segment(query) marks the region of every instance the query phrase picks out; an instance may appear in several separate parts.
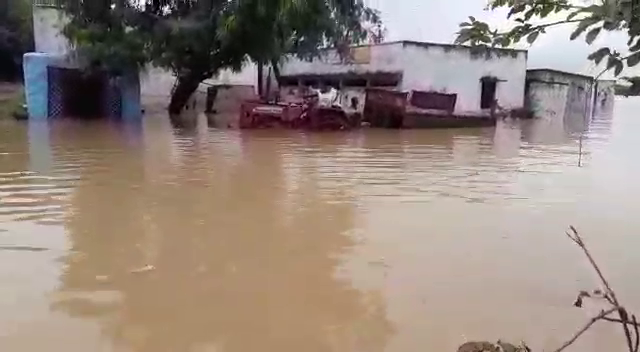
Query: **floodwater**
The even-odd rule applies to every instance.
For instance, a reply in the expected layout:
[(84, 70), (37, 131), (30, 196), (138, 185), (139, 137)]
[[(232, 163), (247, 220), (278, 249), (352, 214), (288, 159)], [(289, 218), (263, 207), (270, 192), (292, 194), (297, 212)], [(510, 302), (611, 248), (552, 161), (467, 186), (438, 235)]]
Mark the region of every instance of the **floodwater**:
[[(589, 312), (571, 306), (578, 291), (599, 287), (581, 252), (563, 233), (570, 224), (579, 228), (623, 303), (640, 308), (638, 233), (640, 226), (640, 119), (636, 118), (640, 100), (618, 99), (613, 115), (596, 116), (583, 136), (582, 167), (578, 167), (581, 122), (549, 120), (500, 122), (496, 128), (410, 131), (370, 130), (347, 133), (305, 133), (208, 129), (204, 120), (188, 128), (174, 129), (164, 116), (148, 116), (141, 125), (60, 121), (49, 126), (5, 121), (0, 126), (0, 351), (116, 352), (385, 351), (394, 352), (453, 351), (466, 340), (525, 340), (537, 351), (556, 348), (586, 321)], [(575, 345), (579, 351), (623, 350), (621, 328), (600, 324)]]

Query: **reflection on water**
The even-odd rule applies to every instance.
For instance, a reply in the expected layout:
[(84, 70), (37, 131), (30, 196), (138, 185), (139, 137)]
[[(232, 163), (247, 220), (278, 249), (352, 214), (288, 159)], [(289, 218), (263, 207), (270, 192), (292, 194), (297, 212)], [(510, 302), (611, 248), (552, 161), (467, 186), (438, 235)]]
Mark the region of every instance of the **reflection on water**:
[[(640, 187), (634, 182), (640, 174), (635, 155), (635, 133), (640, 127), (632, 113), (640, 101), (620, 100), (613, 116), (597, 116), (588, 125), (581, 121), (500, 121), (496, 128), (448, 130), (400, 131), (372, 130), (344, 133), (306, 134), (297, 132), (210, 130), (205, 119), (178, 125), (161, 116), (148, 118), (142, 125), (92, 122), (83, 124), (67, 121), (31, 126), (8, 123), (0, 130), (0, 304), (0, 347), (4, 350), (49, 351), (451, 351), (468, 339), (525, 339), (537, 349), (554, 347), (586, 317), (570, 304), (577, 290), (591, 288), (594, 282), (579, 253), (562, 234), (569, 223), (583, 230), (621, 296), (633, 306), (640, 289), (631, 279), (638, 260), (632, 245)], [(605, 325), (586, 337), (578, 348), (592, 351), (616, 348), (620, 332)], [(584, 130), (584, 168), (577, 168), (579, 137)]]

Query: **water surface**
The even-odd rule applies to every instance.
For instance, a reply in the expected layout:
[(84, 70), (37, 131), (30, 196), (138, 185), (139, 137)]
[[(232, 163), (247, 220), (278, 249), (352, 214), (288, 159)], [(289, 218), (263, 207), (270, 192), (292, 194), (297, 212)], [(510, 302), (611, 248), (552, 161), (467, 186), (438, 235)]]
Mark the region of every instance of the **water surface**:
[[(640, 286), (637, 282), (640, 179), (639, 145), (640, 119), (634, 118), (640, 100), (618, 100), (614, 114), (595, 117), (584, 133), (582, 167), (578, 167), (581, 120), (501, 121), (496, 128), (410, 131), (369, 130), (346, 133), (305, 134), (296, 132), (244, 131), (208, 128), (205, 119), (176, 130), (164, 116), (148, 116), (142, 124), (57, 122), (47, 125), (2, 122), (0, 131), (0, 349), (10, 351), (140, 351), (281, 351), (454, 351), (459, 344), (474, 339), (527, 341), (537, 350), (555, 348), (586, 320), (586, 312), (570, 306), (578, 290), (596, 288), (596, 281), (579, 250), (563, 234), (570, 223), (580, 229), (622, 300), (640, 308)], [(587, 334), (575, 350), (588, 351), (613, 350), (621, 345), (621, 332), (614, 326), (601, 326)]]

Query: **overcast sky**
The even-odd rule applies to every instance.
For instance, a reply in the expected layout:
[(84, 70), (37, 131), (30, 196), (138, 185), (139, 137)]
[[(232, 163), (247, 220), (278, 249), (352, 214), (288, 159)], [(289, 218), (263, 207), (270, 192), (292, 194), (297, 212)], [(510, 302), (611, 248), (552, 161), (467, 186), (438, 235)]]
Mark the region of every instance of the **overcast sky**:
[[(506, 11), (500, 11), (488, 12), (483, 9), (488, 0), (364, 0), (369, 2), (370, 6), (377, 8), (381, 11), (384, 23), (388, 29), (387, 40), (411, 40), (450, 43), (454, 40), (459, 23), (464, 21), (471, 15), (495, 25), (504, 26), (508, 24), (506, 20)], [(606, 45), (621, 48), (626, 47), (626, 36), (622, 33), (608, 33), (599, 37), (591, 48), (587, 45), (582, 37), (572, 41), (568, 39), (572, 30), (572, 26), (568, 25), (563, 27), (548, 31), (546, 35), (539, 37), (537, 41), (529, 50), (529, 67), (534, 68), (551, 68), (594, 75), (600, 72), (589, 63), (586, 58), (590, 52), (601, 45)]]

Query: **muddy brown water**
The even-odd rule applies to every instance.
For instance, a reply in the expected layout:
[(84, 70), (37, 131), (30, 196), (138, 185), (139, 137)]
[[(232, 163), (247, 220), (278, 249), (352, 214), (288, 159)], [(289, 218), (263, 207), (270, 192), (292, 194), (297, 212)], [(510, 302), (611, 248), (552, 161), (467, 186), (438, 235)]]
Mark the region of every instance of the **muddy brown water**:
[[(501, 121), (496, 128), (410, 131), (367, 130), (349, 133), (311, 133), (209, 129), (204, 120), (175, 130), (164, 116), (147, 116), (142, 125), (61, 121), (48, 125), (2, 122), (0, 126), (0, 351), (137, 351), (144, 352), (177, 351), (368, 351), (453, 351), (463, 342), (476, 339), (526, 341), (537, 351), (556, 347), (586, 320), (588, 312), (570, 306), (578, 290), (597, 287), (595, 278), (578, 249), (563, 234), (570, 223), (581, 230), (623, 302), (640, 307), (638, 230), (640, 226), (640, 119), (635, 118), (640, 100), (618, 100), (614, 114), (595, 117), (584, 136), (583, 168), (577, 168), (581, 121)], [(574, 349), (582, 351), (622, 350), (621, 329), (603, 324), (587, 334)]]

